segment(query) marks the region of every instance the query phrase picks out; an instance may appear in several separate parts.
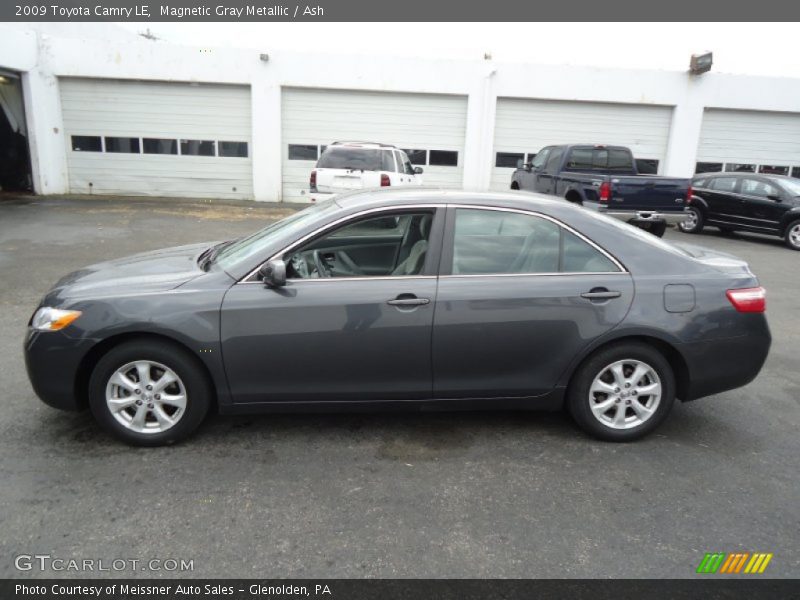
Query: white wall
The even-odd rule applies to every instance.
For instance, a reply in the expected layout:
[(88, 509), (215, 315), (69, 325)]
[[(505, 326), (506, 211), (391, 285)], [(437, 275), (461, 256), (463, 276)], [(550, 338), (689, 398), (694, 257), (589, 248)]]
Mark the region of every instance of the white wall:
[(800, 112), (800, 79), (751, 77), (709, 73), (699, 76), (676, 72), (494, 63), (490, 61), (430, 60), (362, 55), (352, 56), (271, 51), (268, 63), (260, 60), (258, 51), (226, 48), (204, 49), (150, 41), (117, 34), (114, 27), (103, 37), (100, 23), (91, 27), (97, 36), (76, 38), (72, 24), (50, 24), (33, 32), (30, 25), (7, 24), (0, 26), (0, 66), (22, 72), (32, 149), (35, 188), (38, 193), (63, 193), (67, 191), (65, 148), (57, 77), (82, 77), (232, 83), (251, 85), (253, 181), (255, 199), (268, 201), (279, 199), (281, 186), (281, 86), (455, 94), (468, 96), (463, 186), (473, 189), (487, 189), (491, 178), (496, 97), (512, 97), (663, 105), (674, 109), (663, 174), (689, 177), (693, 171), (705, 107), (751, 110)]

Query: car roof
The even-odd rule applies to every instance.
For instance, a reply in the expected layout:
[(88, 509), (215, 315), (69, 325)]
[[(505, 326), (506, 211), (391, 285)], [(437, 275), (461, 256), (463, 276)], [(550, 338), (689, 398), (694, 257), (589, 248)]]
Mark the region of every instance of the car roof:
[(394, 145), (376, 142), (360, 141), (348, 141), (334, 141), (328, 146), (329, 148), (342, 146), (349, 147), (376, 149), (382, 148), (389, 149), (397, 149)]
[(338, 195), (335, 198), (336, 205), (344, 209), (365, 209), (376, 207), (397, 205), (458, 204), (515, 208), (526, 210), (533, 208), (544, 209), (560, 209), (564, 207), (578, 208), (561, 199), (557, 199), (544, 195), (535, 193), (515, 191), (477, 191), (445, 189), (433, 187), (408, 186), (395, 188), (380, 188), (365, 190), (359, 190)]
[(773, 179), (779, 181), (797, 180), (797, 178), (783, 175), (764, 173), (758, 173), (746, 171), (720, 171), (716, 172), (710, 172), (698, 173), (692, 176), (692, 179), (715, 177), (760, 177), (768, 179)]

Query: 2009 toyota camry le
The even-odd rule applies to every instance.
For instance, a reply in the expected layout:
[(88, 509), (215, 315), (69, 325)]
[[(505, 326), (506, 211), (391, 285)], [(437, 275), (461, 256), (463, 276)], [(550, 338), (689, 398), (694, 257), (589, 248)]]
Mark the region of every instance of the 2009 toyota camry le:
[(754, 380), (765, 361), (772, 341), (765, 316), (765, 292), (743, 260), (697, 247), (673, 245), (639, 229), (562, 201), (525, 193), (472, 193), (418, 189), (371, 191), (339, 196), (308, 208), (239, 240), (171, 248), (96, 264), (65, 276), (43, 299), (30, 321), (24, 349), (29, 377), (38, 396), (52, 407), (77, 410), (88, 406), (99, 423), (125, 442), (142, 445), (168, 444), (188, 436), (211, 410), (222, 413), (393, 408), (556, 409), (564, 405), (584, 431), (604, 440), (629, 441), (651, 432), (666, 418), (676, 398), (687, 401), (742, 386)]

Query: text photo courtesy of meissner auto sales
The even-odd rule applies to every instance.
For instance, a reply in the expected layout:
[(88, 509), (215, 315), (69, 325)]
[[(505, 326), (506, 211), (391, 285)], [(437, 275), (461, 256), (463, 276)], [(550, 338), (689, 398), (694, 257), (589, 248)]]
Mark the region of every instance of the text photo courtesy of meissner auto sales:
[(800, 504), (800, 321), (796, 318), (800, 251), (800, 57), (795, 48), (796, 22), (761, 22), (769, 14), (800, 18), (800, 9), (784, 6), (697, 6), (543, 5), (348, 1), (259, 5), (243, 1), (150, 3), (96, 0), (0, 6), (0, 404), (0, 598), (232, 598), (564, 598), (785, 598), (797, 596), (800, 561), (797, 509)]

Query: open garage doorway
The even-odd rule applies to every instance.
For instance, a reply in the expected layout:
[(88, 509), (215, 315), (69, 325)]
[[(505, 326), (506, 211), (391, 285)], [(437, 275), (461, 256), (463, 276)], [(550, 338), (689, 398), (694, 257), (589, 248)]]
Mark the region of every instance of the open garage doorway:
[(25, 119), (22, 87), (19, 74), (0, 69), (0, 192), (32, 192), (32, 183), (28, 136)]

